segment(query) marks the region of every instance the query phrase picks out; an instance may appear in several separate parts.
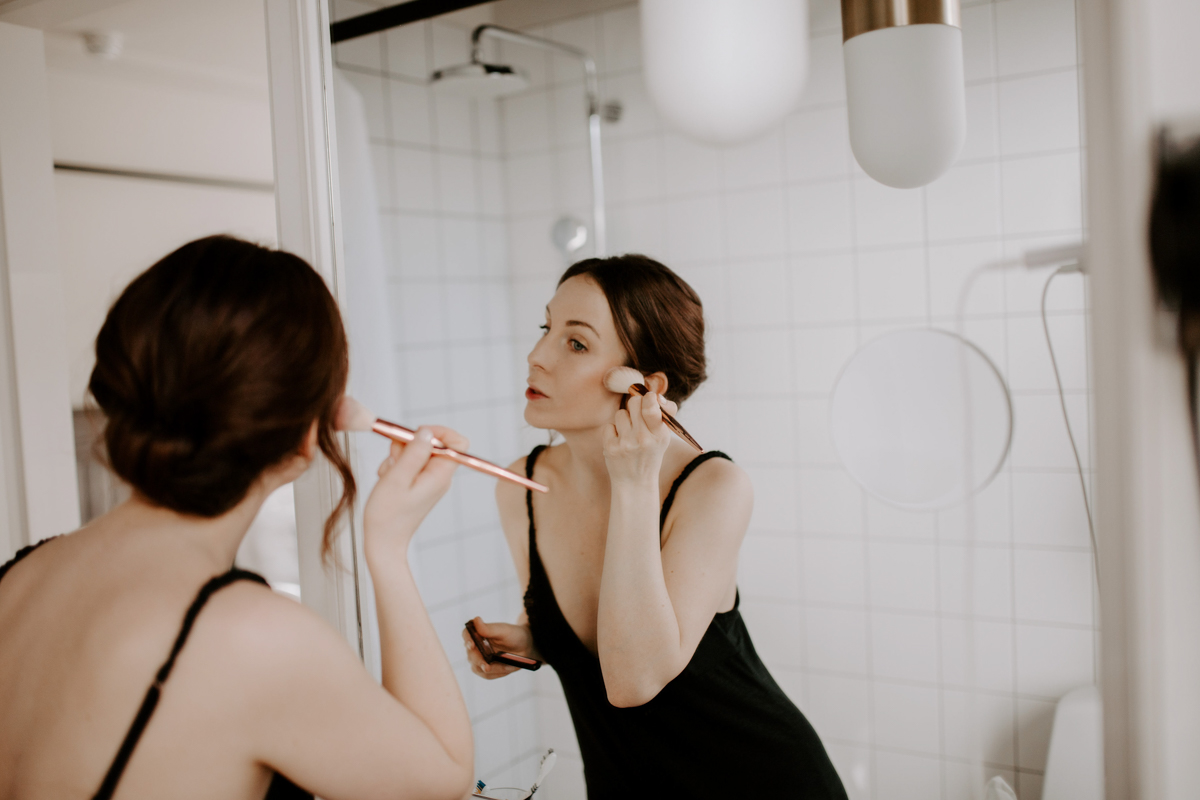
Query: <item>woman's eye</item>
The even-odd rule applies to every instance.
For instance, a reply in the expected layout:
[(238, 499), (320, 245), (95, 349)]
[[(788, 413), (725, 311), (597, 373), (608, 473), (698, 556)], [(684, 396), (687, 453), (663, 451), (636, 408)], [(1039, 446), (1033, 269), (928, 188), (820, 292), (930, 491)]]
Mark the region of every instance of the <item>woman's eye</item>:
[(545, 324), (538, 326), (541, 331), (542, 331), (544, 335), (549, 332), (549, 326)]
[(571, 348), (576, 352), (583, 352), (587, 350), (586, 346), (581, 342), (575, 339), (571, 339), (570, 344)]

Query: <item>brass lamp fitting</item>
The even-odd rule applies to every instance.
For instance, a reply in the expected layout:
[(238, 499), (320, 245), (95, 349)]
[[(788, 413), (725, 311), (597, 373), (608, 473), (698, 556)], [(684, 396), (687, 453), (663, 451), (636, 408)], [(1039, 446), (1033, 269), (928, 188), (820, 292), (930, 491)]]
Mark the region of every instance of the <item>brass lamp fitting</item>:
[(960, 0), (842, 0), (843, 42), (861, 34), (885, 28), (919, 24), (943, 24), (961, 28), (961, 17)]

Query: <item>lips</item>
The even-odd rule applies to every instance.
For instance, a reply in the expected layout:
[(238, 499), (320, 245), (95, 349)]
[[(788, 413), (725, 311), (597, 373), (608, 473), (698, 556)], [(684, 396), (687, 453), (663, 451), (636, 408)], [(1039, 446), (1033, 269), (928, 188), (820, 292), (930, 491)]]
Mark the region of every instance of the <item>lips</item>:
[(531, 401), (541, 399), (545, 399), (547, 396), (532, 386), (529, 386), (524, 394), (526, 398)]

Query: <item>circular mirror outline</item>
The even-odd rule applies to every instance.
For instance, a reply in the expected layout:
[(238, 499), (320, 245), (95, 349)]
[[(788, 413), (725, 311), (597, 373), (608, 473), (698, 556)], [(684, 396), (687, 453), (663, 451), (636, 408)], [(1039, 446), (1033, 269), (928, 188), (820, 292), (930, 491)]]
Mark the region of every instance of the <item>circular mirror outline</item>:
[(998, 381), (1004, 395), (1007, 412), (1007, 435), (999, 457), (988, 475), (974, 489), (964, 490), (961, 496), (949, 502), (924, 504), (898, 502), (875, 492), (850, 468), (834, 440), (834, 447), (842, 466), (860, 488), (872, 497), (892, 507), (908, 511), (937, 511), (953, 507), (982, 492), (997, 476), (1010, 455), (1015, 426), (1014, 407), (1011, 390), (999, 369), (988, 355), (979, 347), (958, 333), (930, 327), (909, 327), (887, 331), (871, 339), (856, 349), (839, 370), (831, 389), (828, 406), (828, 421), (831, 439), (833, 435), (834, 398), (845, 373), (864, 350), (883, 339), (900, 333), (923, 332), (939, 334), (955, 340), (976, 353)]

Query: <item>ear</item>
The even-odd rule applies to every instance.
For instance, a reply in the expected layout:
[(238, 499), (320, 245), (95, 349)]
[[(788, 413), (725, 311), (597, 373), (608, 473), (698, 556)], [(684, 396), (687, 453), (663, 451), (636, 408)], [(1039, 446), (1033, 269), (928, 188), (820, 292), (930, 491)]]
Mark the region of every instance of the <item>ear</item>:
[(645, 376), (645, 384), (649, 390), (663, 396), (668, 389), (669, 382), (667, 377), (664, 372), (659, 371)]
[(301, 443), (298, 453), (310, 462), (315, 457), (318, 447), (318, 420), (314, 420)]

